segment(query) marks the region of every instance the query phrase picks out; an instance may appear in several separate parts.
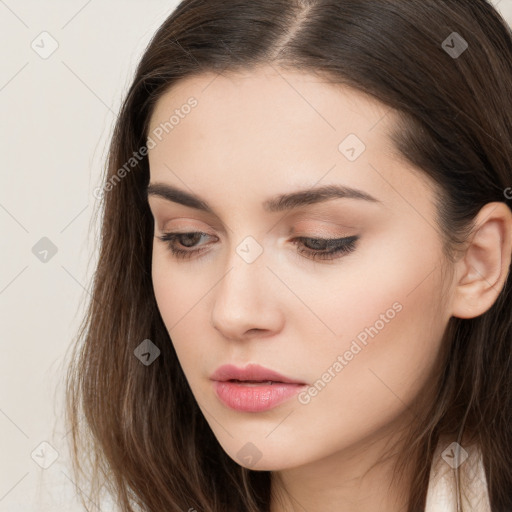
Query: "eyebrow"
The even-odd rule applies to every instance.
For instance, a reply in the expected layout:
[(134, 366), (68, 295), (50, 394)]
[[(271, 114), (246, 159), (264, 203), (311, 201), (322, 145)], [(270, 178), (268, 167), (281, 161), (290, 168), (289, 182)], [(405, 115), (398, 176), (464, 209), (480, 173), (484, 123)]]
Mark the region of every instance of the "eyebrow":
[[(382, 202), (367, 193), (360, 190), (341, 185), (327, 185), (319, 187), (306, 189), (278, 195), (264, 201), (263, 206), (264, 210), (268, 212), (280, 212), (299, 208), (308, 205), (327, 201), (333, 199), (338, 199), (343, 198), (364, 200), (369, 202), (380, 203)], [(168, 184), (160, 183), (153, 183), (148, 185), (146, 192), (147, 196), (155, 196), (215, 215), (214, 211), (207, 202), (200, 197), (175, 187)]]

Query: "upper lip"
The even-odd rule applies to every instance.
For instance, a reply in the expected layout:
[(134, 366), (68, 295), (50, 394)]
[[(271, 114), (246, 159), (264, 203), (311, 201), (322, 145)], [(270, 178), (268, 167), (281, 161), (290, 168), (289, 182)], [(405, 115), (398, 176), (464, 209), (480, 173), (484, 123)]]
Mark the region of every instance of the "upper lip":
[(279, 373), (256, 364), (250, 364), (243, 368), (239, 368), (233, 365), (222, 365), (210, 376), (211, 380), (218, 381), (225, 381), (234, 380), (245, 381), (266, 382), (268, 381), (295, 384), (303, 384), (305, 383), (287, 377)]

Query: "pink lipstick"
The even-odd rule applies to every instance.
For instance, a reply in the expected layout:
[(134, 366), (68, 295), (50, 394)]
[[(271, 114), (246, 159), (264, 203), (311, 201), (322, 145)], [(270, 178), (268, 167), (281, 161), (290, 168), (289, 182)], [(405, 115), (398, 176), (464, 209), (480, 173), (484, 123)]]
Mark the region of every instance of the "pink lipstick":
[(224, 365), (218, 368), (211, 377), (216, 394), (223, 403), (232, 409), (245, 412), (259, 412), (269, 410), (295, 395), (307, 385), (303, 382), (291, 379), (271, 370), (255, 364), (251, 364), (243, 368), (238, 368), (232, 365)]

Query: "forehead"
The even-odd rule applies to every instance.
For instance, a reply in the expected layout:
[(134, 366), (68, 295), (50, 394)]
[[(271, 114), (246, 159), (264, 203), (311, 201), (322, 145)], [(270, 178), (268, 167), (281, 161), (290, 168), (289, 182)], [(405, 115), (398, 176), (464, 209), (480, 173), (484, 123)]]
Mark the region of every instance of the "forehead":
[(198, 105), (193, 111), (200, 111), (201, 122), (208, 122), (214, 115), (219, 129), (231, 122), (237, 122), (268, 130), (279, 125), (297, 122), (296, 129), (303, 129), (305, 124), (326, 133), (338, 131), (349, 128), (363, 135), (382, 121), (390, 121), (393, 116), (390, 108), (368, 95), (342, 84), (334, 84), (318, 76), (293, 70), (285, 70), (271, 66), (260, 66), (249, 70), (220, 74), (209, 72), (183, 79), (174, 84), (157, 102), (150, 123), (150, 131), (169, 118), (169, 114), (183, 107), (191, 97), (197, 98)]

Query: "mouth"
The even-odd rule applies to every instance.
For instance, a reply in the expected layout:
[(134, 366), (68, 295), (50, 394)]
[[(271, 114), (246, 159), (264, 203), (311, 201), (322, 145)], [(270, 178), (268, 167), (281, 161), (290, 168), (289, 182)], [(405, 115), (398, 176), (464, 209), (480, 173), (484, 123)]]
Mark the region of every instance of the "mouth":
[(211, 377), (212, 383), (217, 396), (222, 403), (229, 408), (241, 412), (262, 412), (273, 408), (297, 394), (300, 390), (306, 387), (306, 383), (289, 378), (274, 371), (257, 365), (249, 365), (243, 369), (230, 365), (223, 365)]

